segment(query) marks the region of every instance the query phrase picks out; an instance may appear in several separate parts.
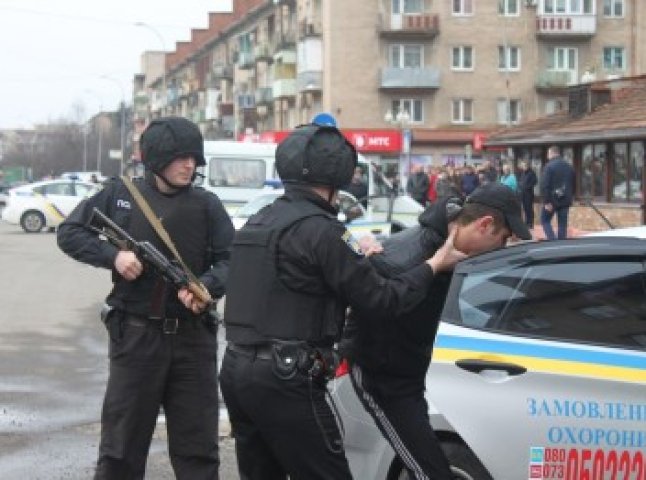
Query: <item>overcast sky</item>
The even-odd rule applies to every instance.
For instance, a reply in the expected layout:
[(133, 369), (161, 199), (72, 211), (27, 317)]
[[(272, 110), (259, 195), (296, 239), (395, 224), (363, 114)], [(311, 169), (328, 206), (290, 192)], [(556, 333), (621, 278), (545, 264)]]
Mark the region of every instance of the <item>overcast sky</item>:
[[(133, 75), (140, 72), (140, 55), (146, 50), (175, 50), (175, 42), (190, 40), (190, 28), (206, 28), (208, 21), (208, 12), (230, 8), (232, 0), (183, 0), (174, 2), (159, 0), (111, 0), (104, 2), (89, 0), (0, 0), (0, 128), (30, 128), (34, 124), (62, 118), (76, 120), (74, 105), (83, 107), (83, 121), (101, 110), (115, 110), (124, 94), (127, 102), (131, 104)], [(136, 22), (144, 22), (153, 28), (137, 27)]]

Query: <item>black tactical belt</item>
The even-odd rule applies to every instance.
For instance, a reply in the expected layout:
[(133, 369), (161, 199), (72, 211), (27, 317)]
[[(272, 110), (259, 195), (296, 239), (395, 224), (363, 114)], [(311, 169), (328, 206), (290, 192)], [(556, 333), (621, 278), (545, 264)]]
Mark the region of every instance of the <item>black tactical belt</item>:
[(173, 335), (177, 334), (179, 330), (185, 329), (187, 326), (195, 327), (200, 319), (165, 318), (150, 318), (137, 316), (129, 314), (125, 316), (125, 322), (129, 325), (137, 327), (145, 327), (151, 324), (161, 329), (164, 334)]
[(273, 349), (271, 344), (245, 345), (228, 342), (227, 348), (232, 351), (249, 357), (256, 358), (264, 360), (272, 360), (272, 353)]

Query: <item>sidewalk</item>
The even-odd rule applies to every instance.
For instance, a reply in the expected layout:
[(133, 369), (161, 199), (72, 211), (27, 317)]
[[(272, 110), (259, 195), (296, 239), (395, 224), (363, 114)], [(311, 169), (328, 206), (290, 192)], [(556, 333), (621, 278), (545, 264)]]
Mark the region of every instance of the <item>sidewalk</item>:
[[(543, 229), (541, 225), (539, 225), (530, 230), (530, 231), (534, 240), (538, 241), (542, 241), (547, 240)], [(573, 238), (581, 236), (591, 232), (589, 231), (577, 229), (573, 227), (569, 227), (567, 237), (569, 238)], [(554, 232), (557, 233), (557, 227), (553, 224)]]

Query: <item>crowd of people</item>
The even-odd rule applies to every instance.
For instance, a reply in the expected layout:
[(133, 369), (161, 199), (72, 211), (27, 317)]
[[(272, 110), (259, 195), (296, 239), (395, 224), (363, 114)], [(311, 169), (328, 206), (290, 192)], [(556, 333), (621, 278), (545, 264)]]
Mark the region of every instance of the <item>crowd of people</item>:
[[(518, 196), (522, 206), (524, 221), (528, 228), (533, 229), (535, 220), (534, 206), (536, 186), (540, 181), (528, 161), (522, 160), (518, 163), (516, 172), (512, 163), (502, 163), (497, 169), (489, 159), (477, 167), (467, 164), (462, 167), (428, 165), (425, 169), (420, 163), (412, 165), (405, 192), (423, 206), (429, 206), (441, 198), (452, 196), (466, 199), (477, 187), (492, 183), (498, 183), (507, 187)], [(541, 209), (540, 220), (547, 239), (566, 238), (568, 221), (567, 214), (571, 205), (574, 191), (574, 171), (571, 165), (561, 158), (559, 148), (553, 145), (548, 151), (548, 163), (541, 177), (540, 190), (543, 203)], [(558, 235), (554, 234), (551, 224), (552, 217), (556, 214), (558, 223)]]

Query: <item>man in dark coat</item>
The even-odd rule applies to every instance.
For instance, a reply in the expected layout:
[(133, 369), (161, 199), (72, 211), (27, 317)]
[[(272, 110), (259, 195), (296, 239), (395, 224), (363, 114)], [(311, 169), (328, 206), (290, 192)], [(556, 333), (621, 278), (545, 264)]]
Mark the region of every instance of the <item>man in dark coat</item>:
[(411, 173), (406, 186), (407, 193), (414, 199), (424, 207), (426, 204), (426, 200), (429, 187), (429, 179), (427, 175), (424, 171), (423, 165), (419, 164), (414, 164), (411, 169)]
[(524, 214), (525, 221), (529, 229), (533, 228), (534, 222), (534, 188), (537, 183), (537, 176), (527, 161), (523, 160), (519, 164), (520, 173), (518, 183), (518, 191), (520, 196)]
[(556, 212), (558, 227), (558, 238), (561, 239), (567, 238), (568, 220), (569, 210), (572, 204), (574, 194), (575, 180), (575, 173), (573, 167), (561, 157), (559, 146), (553, 146), (548, 149), (548, 158), (549, 162), (544, 169), (541, 180), (541, 193), (543, 201), (543, 207), (541, 213), (541, 223), (548, 240), (554, 240), (556, 237), (551, 224), (551, 220)]

